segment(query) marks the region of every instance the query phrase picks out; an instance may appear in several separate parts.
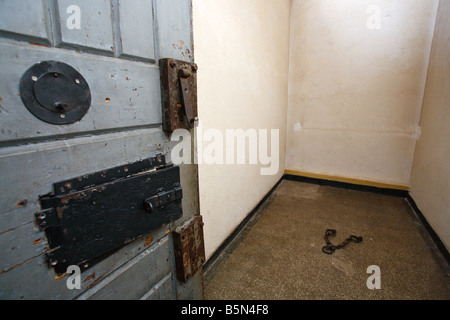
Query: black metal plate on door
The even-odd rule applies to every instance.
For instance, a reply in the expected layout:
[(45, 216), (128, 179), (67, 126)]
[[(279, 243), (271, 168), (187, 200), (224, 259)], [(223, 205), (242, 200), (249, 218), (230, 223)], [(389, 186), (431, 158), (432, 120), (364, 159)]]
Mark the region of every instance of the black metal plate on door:
[[(68, 266), (77, 265), (83, 268), (92, 265), (99, 257), (116, 250), (157, 228), (181, 218), (182, 214), (182, 191), (180, 185), (180, 176), (179, 167), (170, 166), (160, 167), (156, 170), (148, 169), (154, 164), (161, 164), (156, 158), (137, 163), (133, 169), (133, 164), (111, 169), (56, 184), (59, 194), (47, 196), (40, 199), (42, 211), (36, 214), (37, 225), (46, 233), (50, 250), (47, 254), (47, 263), (59, 274), (66, 272)], [(146, 204), (150, 198), (153, 204), (152, 210), (148, 210)], [(132, 173), (140, 166), (147, 171)], [(124, 176), (111, 180), (116, 173)], [(91, 185), (94, 179), (99, 180), (95, 185)], [(78, 182), (78, 190), (73, 190)], [(61, 189), (65, 185), (66, 191)]]
[(73, 123), (82, 119), (89, 110), (91, 102), (91, 95), (88, 83), (80, 73), (70, 66), (64, 63), (55, 61), (45, 61), (36, 64), (26, 71), (21, 79), (20, 86), (20, 94), (23, 102), (29, 111), (39, 119), (48, 123), (60, 125)]

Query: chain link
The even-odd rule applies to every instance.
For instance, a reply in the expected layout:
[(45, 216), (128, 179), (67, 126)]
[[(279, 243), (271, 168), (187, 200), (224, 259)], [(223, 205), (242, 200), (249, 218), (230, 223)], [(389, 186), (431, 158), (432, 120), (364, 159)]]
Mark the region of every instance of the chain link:
[(358, 243), (362, 242), (363, 238), (361, 237), (356, 236), (352, 235), (339, 245), (334, 245), (330, 242), (329, 237), (331, 236), (335, 236), (337, 232), (336, 231), (335, 229), (327, 229), (324, 238), (326, 242), (327, 245), (322, 248), (322, 251), (327, 254), (333, 254), (336, 250), (341, 249), (348, 245), (349, 243), (353, 242)]

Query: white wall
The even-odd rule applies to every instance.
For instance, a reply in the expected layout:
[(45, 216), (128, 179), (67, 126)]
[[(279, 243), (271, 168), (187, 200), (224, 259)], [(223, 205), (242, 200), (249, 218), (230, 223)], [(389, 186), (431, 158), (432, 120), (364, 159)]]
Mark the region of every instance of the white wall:
[[(193, 0), (193, 12), (195, 59), (199, 67), (198, 74), (198, 94), (199, 116), (203, 133), (209, 129), (218, 129), (224, 137), (227, 129), (279, 129), (280, 156), (278, 169), (275, 175), (262, 176), (260, 170), (265, 165), (199, 165), (199, 187), (201, 211), (204, 221), (205, 248), (207, 257), (211, 255), (270, 190), (283, 175), (284, 165), (288, 86), (290, 0)], [(206, 149), (209, 142), (200, 141)]]
[(450, 139), (450, 34), (450, 0), (441, 0), (440, 2), (433, 43), (423, 106), (421, 122), (422, 134), (416, 146), (411, 177), (411, 195), (430, 224), (446, 246), (450, 251)]
[[(293, 0), (291, 22), (291, 50), (289, 86), (289, 105), (288, 112), (286, 169), (303, 172), (358, 179), (403, 186), (408, 186), (421, 109), (429, 55), (438, 0), (395, 1), (391, 0), (347, 0), (343, 1), (311, 0)], [(376, 20), (370, 20), (377, 12), (368, 10), (372, 6), (380, 10), (379, 29), (370, 29), (367, 24), (377, 26)]]
[[(200, 206), (205, 223), (205, 241), (207, 258), (214, 252), (281, 177), (285, 169), (294, 172), (353, 180), (361, 180), (407, 188), (411, 181), (411, 193), (433, 227), (448, 246), (449, 240), (449, 160), (448, 125), (449, 121), (448, 94), (448, 28), (448, 0), (441, 1), (440, 21), (437, 26), (425, 97), (425, 86), (439, 0), (336, 0), (332, 1), (322, 0), (193, 0), (195, 57), (199, 66), (198, 79), (199, 116), (202, 130), (215, 129), (225, 137), (225, 129), (280, 129), (280, 165), (276, 175), (262, 176), (260, 170), (265, 165), (199, 165)], [(422, 136), (418, 142), (413, 165), (414, 152), (420, 133), (419, 124), (423, 102)], [(205, 147), (208, 143), (202, 135), (197, 141)]]

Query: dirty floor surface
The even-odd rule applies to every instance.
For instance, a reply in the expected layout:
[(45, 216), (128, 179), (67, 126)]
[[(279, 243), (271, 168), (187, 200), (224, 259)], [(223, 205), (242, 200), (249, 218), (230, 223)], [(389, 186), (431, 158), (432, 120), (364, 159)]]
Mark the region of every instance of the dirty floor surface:
[[(284, 180), (270, 198), (210, 267), (205, 276), (205, 298), (217, 300), (224, 299), (266, 299), (270, 300), (311, 299), (450, 299), (450, 269), (404, 198), (293, 181)], [(324, 236), (326, 229), (337, 229), (337, 236), (330, 239), (333, 244), (340, 243), (350, 235), (363, 236), (363, 243), (352, 243), (331, 255), (324, 254), (321, 249), (325, 244)], [(371, 274), (367, 273), (368, 267), (373, 265), (380, 267), (381, 289), (369, 290), (366, 283)]]

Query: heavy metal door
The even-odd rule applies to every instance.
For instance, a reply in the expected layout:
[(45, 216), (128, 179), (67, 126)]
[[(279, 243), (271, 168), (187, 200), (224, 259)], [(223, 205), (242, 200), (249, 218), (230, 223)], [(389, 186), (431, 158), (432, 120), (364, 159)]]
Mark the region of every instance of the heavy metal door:
[[(171, 166), (169, 135), (163, 131), (159, 61), (165, 57), (193, 63), (191, 9), (191, 0), (0, 0), (0, 225), (0, 299), (198, 299), (202, 297), (201, 271), (180, 280), (177, 259), (178, 250), (183, 250), (184, 233), (195, 221), (201, 227), (198, 202), (197, 169), (195, 165)], [(73, 275), (65, 270), (70, 265), (81, 267), (80, 288), (68, 287), (68, 279)], [(152, 207), (157, 196), (157, 206), (171, 200), (174, 204), (163, 209)], [(174, 182), (165, 190), (170, 177)], [(147, 209), (148, 216), (141, 215)]]

